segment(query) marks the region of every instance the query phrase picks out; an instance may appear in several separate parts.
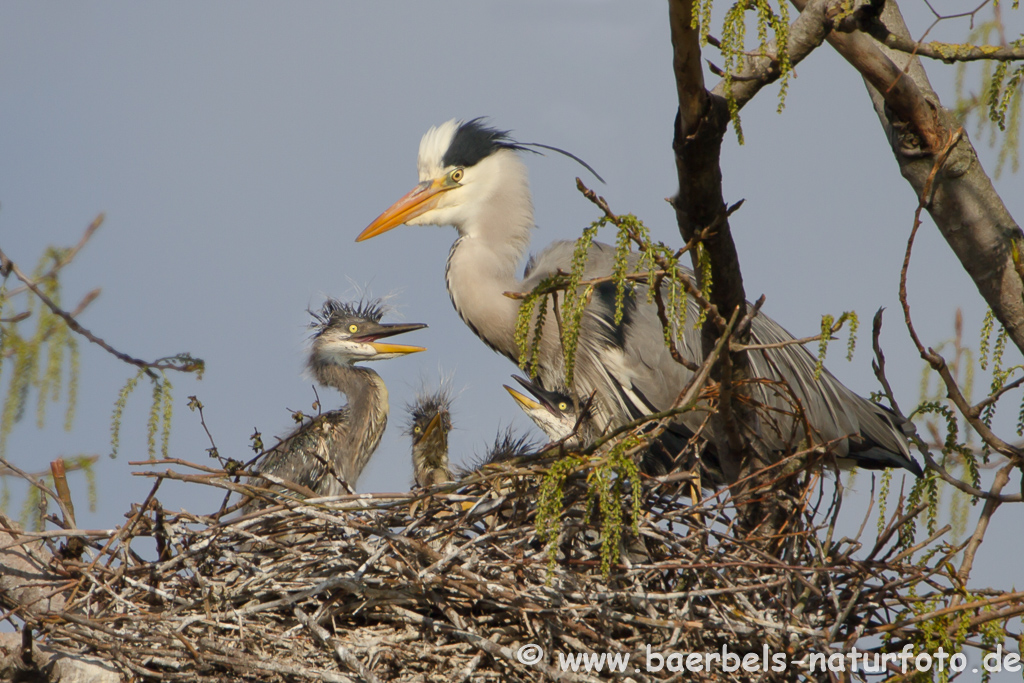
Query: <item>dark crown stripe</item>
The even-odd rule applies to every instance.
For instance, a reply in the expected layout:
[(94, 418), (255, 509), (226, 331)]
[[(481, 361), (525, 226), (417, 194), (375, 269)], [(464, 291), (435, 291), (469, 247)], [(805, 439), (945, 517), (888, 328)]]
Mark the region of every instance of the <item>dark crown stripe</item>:
[(442, 159), (442, 163), (444, 167), (456, 166), (463, 167), (473, 166), (486, 157), (501, 149), (523, 150), (524, 148), (509, 137), (509, 131), (503, 131), (485, 126), (483, 118), (477, 118), (460, 125)]

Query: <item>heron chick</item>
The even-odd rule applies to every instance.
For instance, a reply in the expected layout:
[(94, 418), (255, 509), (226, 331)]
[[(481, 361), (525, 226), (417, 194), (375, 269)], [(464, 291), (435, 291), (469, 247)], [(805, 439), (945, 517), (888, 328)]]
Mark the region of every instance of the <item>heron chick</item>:
[[(535, 226), (532, 197), (522, 153), (546, 146), (515, 141), (508, 132), (489, 127), (481, 118), (468, 121), (452, 120), (430, 129), (421, 140), (418, 158), (419, 183), (379, 216), (356, 239), (361, 242), (401, 225), (451, 225), (459, 232), (446, 261), (445, 276), (450, 299), (461, 318), (482, 341), (518, 365), (517, 324), (521, 301), (504, 296), (506, 292), (529, 292), (550, 277), (574, 271), (575, 241), (557, 241), (539, 253), (522, 279), (516, 273), (529, 248), (531, 233)], [(911, 426), (888, 410), (853, 393), (826, 370), (818, 372), (815, 358), (776, 322), (762, 313), (752, 319), (749, 344), (764, 347), (747, 354), (751, 369), (750, 400), (760, 407), (754, 428), (766, 449), (779, 454), (808, 439), (828, 444), (834, 457), (868, 468), (902, 467), (920, 476), (923, 471), (910, 454), (906, 432)], [(609, 279), (593, 287), (579, 326), (573, 386), (565, 388), (566, 366), (558, 331), (553, 323), (543, 326), (536, 354), (539, 384), (546, 389), (564, 389), (578, 397), (594, 396), (592, 417), (599, 433), (671, 407), (694, 373), (674, 359), (666, 344), (658, 313), (645, 283), (627, 283), (625, 300), (618, 304), (615, 283)], [(674, 330), (676, 352), (693, 365), (703, 362), (699, 303), (689, 296), (685, 323)], [(730, 454), (725, 426), (712, 419), (705, 429), (705, 410), (686, 412), (674, 420), (681, 434), (705, 433), (720, 455)], [(592, 242), (582, 275), (583, 280), (607, 278), (615, 271), (615, 246)], [(644, 270), (637, 252), (629, 254), (625, 272)], [(732, 456), (727, 463), (730, 481), (739, 476), (740, 461)], [(549, 297), (547, 321), (557, 316)], [(691, 271), (680, 267), (681, 276), (694, 280)]]
[(540, 450), (540, 445), (534, 442), (529, 435), (517, 434), (510, 425), (503, 431), (499, 430), (492, 445), (488, 449), (486, 456), (477, 468), (481, 466), (504, 462), (511, 460), (525, 459), (536, 455)]
[(319, 385), (336, 389), (347, 397), (347, 406), (321, 414), (299, 427), (266, 453), (258, 468), (260, 476), (252, 483), (265, 487), (271, 477), (292, 482), (298, 488), (319, 497), (334, 496), (348, 492), (355, 484), (378, 445), (384, 432), (389, 412), (388, 393), (385, 384), (377, 373), (355, 363), (388, 359), (423, 351), (423, 347), (383, 343), (381, 339), (427, 327), (424, 323), (387, 324), (379, 322), (387, 310), (379, 300), (347, 303), (328, 298), (320, 311), (311, 311), (313, 332), (307, 367)]
[(455, 469), (454, 474), (456, 478), (462, 478), (478, 473), (485, 467), (496, 465), (505, 465), (512, 461), (525, 461), (541, 454), (543, 448), (528, 435), (518, 434), (510, 425), (503, 430), (499, 429), (492, 444), (486, 447), (486, 451), (482, 456), (478, 453), (466, 464)]
[(572, 450), (584, 447), (593, 439), (592, 423), (584, 416), (584, 420), (579, 420), (579, 413), (572, 399), (567, 393), (544, 390), (535, 383), (516, 375), (511, 376), (529, 392), (529, 396), (507, 385), (503, 386), (520, 408), (548, 437), (552, 441), (564, 441), (566, 448)]
[(450, 482), (452, 478), (448, 455), (448, 435), (452, 427), (450, 411), (452, 399), (450, 389), (443, 385), (438, 391), (432, 394), (419, 394), (413, 404), (407, 406), (410, 418), (406, 432), (412, 439), (412, 458), (415, 483), (424, 488)]
[[(552, 441), (562, 441), (567, 449), (574, 450), (586, 447), (598, 437), (586, 406), (577, 407), (571, 396), (563, 392), (545, 390), (532, 381), (513, 374), (513, 378), (531, 395), (524, 394), (506, 385), (502, 385), (523, 411)], [(640, 471), (650, 476), (663, 476), (686, 465), (680, 456), (686, 448), (691, 447), (691, 435), (682, 434), (678, 432), (666, 431), (653, 440), (643, 452), (638, 464)], [(704, 445), (697, 458), (705, 475), (701, 481), (708, 485), (725, 483), (712, 449)], [(584, 411), (583, 419), (578, 416), (580, 408)]]

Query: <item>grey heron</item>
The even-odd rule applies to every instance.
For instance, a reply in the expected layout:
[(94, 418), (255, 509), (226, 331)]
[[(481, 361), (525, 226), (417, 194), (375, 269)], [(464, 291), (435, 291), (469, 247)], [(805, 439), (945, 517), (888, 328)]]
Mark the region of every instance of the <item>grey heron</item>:
[[(515, 332), (520, 302), (505, 296), (504, 292), (528, 292), (550, 275), (570, 271), (574, 242), (558, 241), (543, 249), (521, 279), (515, 274), (528, 249), (534, 222), (532, 198), (522, 153), (534, 145), (515, 141), (508, 132), (489, 127), (481, 118), (468, 121), (452, 120), (430, 129), (420, 141), (418, 160), (419, 183), (377, 218), (356, 239), (366, 240), (400, 225), (453, 225), (459, 234), (450, 251), (445, 272), (448, 293), (459, 316), (487, 346), (519, 363)], [(910, 428), (890, 411), (855, 394), (826, 371), (816, 378), (814, 357), (768, 316), (761, 314), (752, 319), (751, 345), (771, 345), (748, 354), (755, 381), (750, 388), (751, 399), (765, 408), (758, 434), (767, 450), (781, 451), (810, 437), (830, 445), (830, 452), (841, 461), (869, 468), (904, 467), (920, 477), (921, 470), (910, 454), (905, 431)], [(631, 285), (621, 324), (614, 324), (614, 284), (597, 286), (581, 322), (572, 392), (578, 397), (595, 395), (593, 421), (600, 431), (670, 407), (693, 372), (671, 358), (654, 305), (647, 302), (646, 284)], [(564, 389), (565, 366), (558, 331), (546, 324), (540, 341), (538, 379), (546, 389)], [(682, 356), (694, 362), (702, 361), (698, 304), (690, 297), (685, 328), (676, 331), (676, 347)], [(595, 242), (589, 252), (584, 278), (595, 278), (612, 274), (614, 248)], [(704, 416), (694, 411), (681, 416), (678, 421), (690, 434), (703, 430)], [(725, 441), (713, 425), (703, 432), (713, 444)], [(807, 421), (800, 419), (793, 403), (801, 406)], [(788, 387), (794, 400), (789, 400), (779, 387)], [(634, 271), (638, 257), (634, 254), (629, 265)]]
[(578, 449), (587, 445), (598, 435), (593, 433), (593, 427), (591, 422), (585, 415), (583, 420), (579, 420), (579, 411), (576, 404), (568, 393), (544, 390), (535, 383), (513, 374), (513, 379), (520, 383), (531, 395), (527, 395), (507, 385), (503, 385), (519, 407), (551, 441), (563, 441), (567, 449)]
[(412, 459), (415, 483), (424, 488), (452, 481), (452, 477), (448, 454), (448, 435), (452, 427), (450, 411), (452, 398), (449, 390), (444, 386), (432, 394), (423, 393), (417, 396), (413, 404), (407, 406), (410, 418), (406, 433), (412, 438)]
[[(590, 444), (599, 434), (595, 434), (587, 406), (581, 406), (584, 413), (583, 419), (579, 419), (579, 409), (569, 394), (558, 391), (549, 391), (522, 377), (513, 374), (513, 378), (530, 394), (525, 394), (507, 385), (503, 386), (524, 413), (553, 441), (564, 441), (565, 447), (571, 450), (583, 448)], [(682, 451), (688, 447), (689, 438), (683, 439), (673, 432), (666, 432), (650, 442), (638, 462), (640, 471), (651, 476), (662, 476), (687, 465), (681, 458)], [(706, 475), (702, 480), (706, 484), (725, 483), (713, 451), (706, 450), (696, 458)]]
[(403, 324), (381, 323), (385, 309), (380, 301), (364, 301), (354, 304), (328, 299), (319, 312), (311, 311), (313, 333), (307, 366), (319, 385), (336, 389), (347, 397), (347, 406), (324, 412), (299, 427), (268, 452), (258, 467), (259, 477), (253, 482), (258, 486), (267, 486), (267, 476), (289, 481), (317, 496), (333, 496), (345, 493), (354, 485), (379, 443), (384, 432), (389, 412), (387, 388), (377, 372), (354, 363), (389, 359), (425, 350), (421, 347), (384, 343), (377, 340), (427, 327), (419, 323)]

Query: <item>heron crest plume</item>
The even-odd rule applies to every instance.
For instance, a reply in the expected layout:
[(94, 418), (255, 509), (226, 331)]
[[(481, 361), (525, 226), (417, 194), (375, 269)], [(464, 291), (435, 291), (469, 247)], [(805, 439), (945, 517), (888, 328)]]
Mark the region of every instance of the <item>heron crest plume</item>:
[(563, 149), (545, 144), (515, 141), (510, 135), (511, 131), (489, 127), (486, 117), (478, 117), (467, 121), (453, 119), (428, 130), (421, 140), (418, 157), (418, 169), (421, 180), (437, 177), (444, 168), (473, 166), (499, 150), (524, 151), (544, 155), (537, 148), (555, 152), (576, 161), (601, 182), (606, 182), (590, 165), (579, 157)]
[(382, 299), (363, 299), (357, 302), (345, 302), (332, 298), (327, 298), (319, 311), (307, 310), (314, 319), (308, 325), (318, 335), (328, 328), (344, 320), (355, 318), (379, 323), (384, 314), (388, 312), (389, 307), (384, 304)]

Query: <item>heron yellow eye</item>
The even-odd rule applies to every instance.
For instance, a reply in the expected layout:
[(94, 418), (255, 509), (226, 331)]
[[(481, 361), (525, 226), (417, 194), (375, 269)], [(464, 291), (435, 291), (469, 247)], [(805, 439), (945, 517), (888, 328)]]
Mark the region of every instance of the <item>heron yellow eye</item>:
[(558, 404), (558, 408), (560, 411), (564, 411), (568, 409), (568, 405), (567, 403), (563, 401)]
[(422, 431), (421, 427), (417, 426), (413, 429), (414, 433), (418, 434)]
[(358, 331), (358, 325), (354, 324), (350, 324), (349, 329), (350, 333), (354, 333)]
[(464, 175), (464, 170), (461, 168), (455, 168), (449, 175), (449, 177), (452, 181), (457, 183), (461, 181)]

